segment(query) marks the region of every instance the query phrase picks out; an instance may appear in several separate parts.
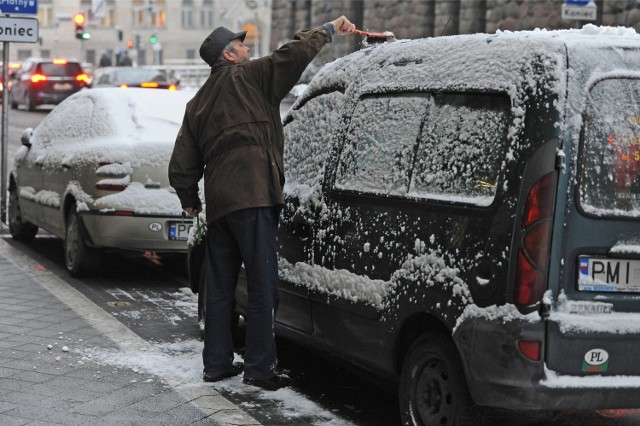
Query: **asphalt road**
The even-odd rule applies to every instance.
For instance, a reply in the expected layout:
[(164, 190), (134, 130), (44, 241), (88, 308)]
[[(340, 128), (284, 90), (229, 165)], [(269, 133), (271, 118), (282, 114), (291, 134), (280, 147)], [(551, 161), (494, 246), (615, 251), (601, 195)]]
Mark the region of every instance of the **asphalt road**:
[[(107, 254), (103, 260), (103, 267), (92, 277), (77, 279), (70, 277), (65, 270), (61, 241), (44, 233), (27, 245), (9, 240), (11, 244), (43, 265), (146, 340), (153, 342), (172, 342), (199, 338), (200, 333), (193, 303), (185, 303), (185, 296), (189, 296), (184, 258), (164, 258), (159, 265), (139, 255)], [(278, 340), (279, 366), (292, 377), (294, 389), (327, 410), (356, 425), (368, 426), (387, 425), (399, 425), (398, 403), (394, 391), (374, 386), (362, 376), (315, 353), (290, 342)], [(550, 417), (534, 415), (530, 413), (504, 413), (498, 424), (503, 425), (557, 426), (582, 425), (605, 426), (640, 426), (640, 413), (619, 417), (604, 417), (594, 411), (579, 412), (558, 413)], [(225, 397), (244, 407), (253, 417), (268, 425), (300, 425), (299, 421), (280, 415), (276, 406), (265, 406), (264, 400), (256, 401), (250, 396), (227, 391)], [(9, 151), (11, 160), (19, 145), (19, 137), (25, 127), (35, 127), (48, 111), (45, 109), (33, 112), (11, 110), (9, 117)], [(237, 349), (241, 350), (241, 337)]]

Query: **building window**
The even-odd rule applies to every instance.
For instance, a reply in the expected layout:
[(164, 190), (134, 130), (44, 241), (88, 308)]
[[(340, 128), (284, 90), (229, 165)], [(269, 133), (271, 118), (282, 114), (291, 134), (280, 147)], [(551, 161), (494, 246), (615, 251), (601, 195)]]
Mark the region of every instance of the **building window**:
[(164, 28), (166, 25), (166, 0), (132, 0), (133, 26), (135, 28)]
[(193, 7), (193, 0), (182, 0), (182, 28), (193, 28), (193, 16), (194, 12)]
[(37, 19), (38, 17), (39, 26), (44, 27), (51, 27), (55, 26), (56, 22), (53, 10), (53, 6), (50, 1), (46, 2), (41, 2), (38, 6), (38, 12)]
[(213, 0), (203, 0), (202, 7), (200, 11), (200, 26), (203, 28), (213, 28)]

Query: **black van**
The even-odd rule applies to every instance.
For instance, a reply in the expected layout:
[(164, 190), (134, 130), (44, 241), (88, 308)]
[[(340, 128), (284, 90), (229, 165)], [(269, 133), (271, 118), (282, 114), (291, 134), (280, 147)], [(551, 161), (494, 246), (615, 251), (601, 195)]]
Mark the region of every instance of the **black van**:
[[(285, 117), (286, 202), (279, 231), (281, 301), (277, 316), (278, 334), (334, 355), (398, 386), (404, 425), (465, 424), (478, 417), (478, 406), (539, 410), (627, 408), (640, 406), (640, 166), (640, 36), (632, 29), (587, 26), (581, 30), (504, 32), (394, 42), (362, 50), (324, 66)], [(238, 312), (246, 310), (245, 284), (238, 285)]]

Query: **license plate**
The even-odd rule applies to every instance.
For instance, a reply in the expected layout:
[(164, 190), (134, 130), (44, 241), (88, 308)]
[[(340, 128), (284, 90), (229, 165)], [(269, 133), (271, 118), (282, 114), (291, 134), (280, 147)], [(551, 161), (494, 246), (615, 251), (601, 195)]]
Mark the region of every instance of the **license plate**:
[(580, 256), (579, 258), (578, 289), (582, 291), (607, 292), (640, 292), (640, 260), (603, 258)]
[(72, 89), (72, 84), (68, 83), (55, 83), (53, 87), (55, 89), (53, 90), (67, 91)]
[(189, 235), (189, 231), (193, 228), (193, 222), (177, 222), (171, 221), (173, 222), (169, 222), (169, 240), (187, 240)]

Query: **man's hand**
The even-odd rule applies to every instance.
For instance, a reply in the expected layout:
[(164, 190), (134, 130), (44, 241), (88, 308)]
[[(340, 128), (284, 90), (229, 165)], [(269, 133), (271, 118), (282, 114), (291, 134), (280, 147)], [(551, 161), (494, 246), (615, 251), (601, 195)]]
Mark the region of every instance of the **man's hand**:
[(191, 207), (187, 207), (183, 209), (185, 214), (189, 217), (195, 217), (199, 210), (197, 208)]
[(352, 33), (355, 29), (355, 25), (348, 20), (344, 15), (330, 22), (332, 23), (336, 31), (336, 34), (340, 35), (344, 35)]

